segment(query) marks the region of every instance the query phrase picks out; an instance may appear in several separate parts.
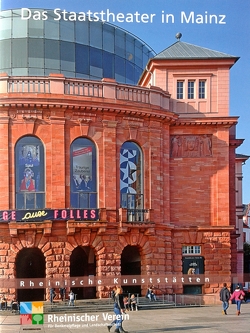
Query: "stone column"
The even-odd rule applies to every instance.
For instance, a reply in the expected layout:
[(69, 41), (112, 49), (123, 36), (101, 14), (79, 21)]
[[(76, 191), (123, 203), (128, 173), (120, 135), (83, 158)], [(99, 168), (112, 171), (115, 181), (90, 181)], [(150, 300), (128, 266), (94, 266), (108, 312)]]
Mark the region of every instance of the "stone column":
[(9, 161), (9, 154), (8, 150), (9, 146), (8, 142), (9, 140), (9, 117), (7, 116), (7, 112), (6, 110), (6, 115), (2, 115), (0, 118), (0, 151), (1, 159), (0, 168), (2, 177), (0, 185), (0, 193), (4, 193), (5, 194), (1, 196), (0, 205), (0, 209), (6, 209), (10, 208), (10, 185), (9, 187), (10, 177), (9, 178), (8, 175), (10, 171), (9, 166), (10, 168)]
[(65, 120), (63, 117), (51, 116), (51, 152), (47, 152), (51, 157), (51, 170), (46, 169), (46, 172), (51, 172), (51, 204), (52, 208), (65, 208)]

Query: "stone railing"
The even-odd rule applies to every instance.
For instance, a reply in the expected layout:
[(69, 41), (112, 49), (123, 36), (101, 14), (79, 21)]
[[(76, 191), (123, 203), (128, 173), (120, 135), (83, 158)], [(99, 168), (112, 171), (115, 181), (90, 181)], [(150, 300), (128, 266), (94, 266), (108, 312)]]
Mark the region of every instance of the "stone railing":
[(91, 81), (92, 82), (80, 80), (82, 81), (69, 80), (65, 80), (64, 89), (64, 93), (67, 95), (74, 95), (90, 97), (103, 97), (103, 84), (99, 82), (95, 82)]
[(116, 98), (122, 100), (130, 100), (134, 102), (149, 103), (150, 103), (150, 90), (148, 89), (136, 87), (132, 87), (122, 86), (121, 85), (116, 87)]
[(51, 74), (47, 77), (10, 77), (4, 73), (0, 75), (0, 94), (13, 93), (26, 93), (53, 94), (53, 98), (57, 95), (63, 95), (80, 96), (88, 98), (101, 98), (147, 104), (153, 105), (165, 109), (169, 109), (169, 104), (170, 96), (168, 92), (165, 92), (161, 89), (157, 87), (153, 87), (147, 88), (122, 84), (118, 84), (114, 79), (104, 79), (101, 81), (94, 81), (79, 79), (67, 79), (61, 74)]
[(21, 78), (15, 78), (11, 79), (11, 77), (8, 81), (8, 92), (13, 93), (50, 93), (50, 81), (47, 79), (39, 79), (25, 78), (27, 79)]

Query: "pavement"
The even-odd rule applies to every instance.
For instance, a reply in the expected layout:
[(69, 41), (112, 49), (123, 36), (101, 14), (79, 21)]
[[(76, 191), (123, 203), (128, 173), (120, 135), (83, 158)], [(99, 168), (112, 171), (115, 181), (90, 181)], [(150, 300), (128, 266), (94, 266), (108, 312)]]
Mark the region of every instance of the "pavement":
[[(217, 333), (245, 333), (250, 331), (250, 303), (244, 303), (241, 307), (241, 315), (236, 316), (236, 304), (230, 304), (227, 315), (222, 315), (222, 307), (218, 305), (197, 307), (180, 307), (163, 309), (132, 311), (128, 312), (124, 320), (123, 325), (124, 329), (130, 333), (159, 333), (163, 332), (180, 333), (202, 333), (206, 332)], [(44, 325), (20, 325), (20, 316), (3, 311), (0, 314), (0, 333), (21, 333), (28, 332), (52, 333), (56, 332), (63, 333), (95, 333), (108, 332), (107, 326), (112, 320), (113, 312), (83, 313), (62, 313), (44, 314)], [(115, 328), (114, 325), (110, 332), (114, 332)]]

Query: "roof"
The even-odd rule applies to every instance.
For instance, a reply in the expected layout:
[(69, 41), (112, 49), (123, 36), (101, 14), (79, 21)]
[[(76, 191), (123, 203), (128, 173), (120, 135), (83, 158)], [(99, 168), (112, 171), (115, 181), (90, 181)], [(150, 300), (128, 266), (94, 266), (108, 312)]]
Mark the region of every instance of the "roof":
[(234, 56), (224, 53), (212, 50), (191, 44), (185, 42), (179, 41), (178, 41), (173, 44), (155, 56), (154, 59), (223, 59), (228, 58), (237, 60), (240, 58), (235, 56)]
[(240, 154), (236, 153), (235, 155), (236, 159), (240, 159), (247, 160), (250, 156), (242, 154)]

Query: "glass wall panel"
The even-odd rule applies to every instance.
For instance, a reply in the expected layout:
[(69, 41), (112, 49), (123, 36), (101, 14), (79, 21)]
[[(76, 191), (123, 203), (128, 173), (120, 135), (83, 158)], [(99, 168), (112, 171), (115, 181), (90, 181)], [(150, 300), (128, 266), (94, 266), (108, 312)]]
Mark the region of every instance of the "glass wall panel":
[[(28, 75), (31, 76), (44, 76), (46, 75), (44, 70), (44, 66), (43, 68), (29, 68), (29, 72)], [(50, 71), (50, 73), (48, 75), (52, 72), (55, 73), (54, 69), (53, 71)]]
[(134, 66), (134, 71), (135, 79), (135, 83), (136, 83), (138, 82), (140, 77), (142, 74), (143, 70), (139, 67), (135, 65)]
[(103, 78), (103, 69), (101, 68), (96, 67), (92, 66), (90, 66), (90, 78), (92, 78), (94, 80), (100, 80), (100, 78)]
[(109, 25), (105, 24), (104, 26), (103, 24), (103, 48), (104, 50), (109, 52), (114, 53), (115, 37), (115, 28)]
[(101, 49), (102, 47), (102, 23), (100, 22), (95, 22), (95, 24), (91, 24), (90, 27), (90, 46), (92, 46)]
[(115, 54), (121, 56), (121, 57), (125, 57), (125, 34), (124, 32), (117, 29), (115, 31)]
[(131, 62), (126, 61), (126, 83), (131, 84), (133, 84), (134, 80), (134, 64), (130, 63)]
[(45, 76), (48, 76), (52, 73), (61, 73), (61, 70), (53, 68), (46, 68), (44, 72), (45, 74)]
[(27, 44), (28, 40), (23, 38), (24, 39), (13, 39), (12, 42), (12, 67), (22, 67), (27, 68), (28, 66), (28, 53), (27, 55), (28, 48)]
[(135, 42), (133, 37), (129, 35), (127, 35), (126, 38), (126, 59), (134, 63), (135, 61)]
[(35, 137), (31, 136), (27, 136), (19, 140), (15, 148), (15, 172), (16, 176), (15, 180), (16, 190), (16, 209), (40, 209), (45, 207), (45, 196), (44, 189), (45, 191), (44, 153), (44, 149), (43, 145), (40, 140)]
[(96, 152), (96, 148), (94, 143), (90, 140), (86, 138), (77, 138), (71, 145), (70, 157), (71, 161), (71, 179), (70, 183), (71, 189), (71, 208), (97, 208), (97, 179)]
[(10, 75), (17, 76), (28, 76), (28, 67), (22, 68), (13, 68), (12, 66)]
[(125, 83), (125, 60), (123, 58), (116, 56), (115, 57), (115, 78), (117, 82), (120, 82)]
[(13, 16), (13, 26), (12, 37), (15, 38), (27, 37), (28, 35), (28, 21), (30, 20), (24, 20), (20, 19), (20, 17)]
[(77, 73), (77, 71), (75, 74), (77, 78), (85, 79), (89, 79), (90, 78), (88, 74)]
[(75, 30), (75, 41), (78, 43), (86, 45), (89, 45), (89, 24), (88, 20), (82, 22), (76, 21)]
[(29, 28), (28, 33), (29, 37), (42, 38), (44, 38), (44, 21), (42, 20), (37, 20), (29, 19)]
[(115, 56), (112, 54), (108, 52), (103, 51), (103, 62), (105, 65), (103, 67), (103, 77), (106, 78), (115, 78), (114, 70), (115, 64), (114, 65), (115, 60)]
[(1, 29), (0, 30), (0, 39), (6, 39), (11, 37), (11, 25), (12, 21), (10, 17), (5, 17), (7, 18), (0, 18), (0, 25)]
[(72, 42), (74, 42), (74, 22), (68, 21), (60, 20), (60, 40)]
[(142, 58), (143, 57), (142, 54), (143, 54), (142, 49), (142, 44), (137, 41), (135, 41), (135, 64), (138, 66), (142, 67), (143, 63)]
[(75, 71), (71, 71), (61, 70), (60, 74), (61, 72), (65, 77), (70, 78), (74, 78), (75, 76)]
[(59, 41), (53, 40), (49, 40), (45, 39), (45, 68), (49, 68), (57, 70), (58, 69), (59, 71), (60, 67), (60, 45)]
[(1, 69), (6, 68), (10, 68), (11, 66), (11, 40), (6, 40), (8, 39), (0, 41), (0, 51), (2, 55), (4, 55), (5, 56), (0, 56), (0, 67)]
[(101, 78), (103, 78), (102, 58), (102, 50), (97, 49), (93, 48), (90, 48), (90, 75), (94, 77), (96, 77), (96, 79)]
[(45, 38), (50, 39), (54, 39), (59, 40), (59, 25), (58, 21), (54, 21), (53, 17), (49, 20), (44, 21), (45, 33)]
[(89, 47), (84, 45), (78, 44), (76, 44), (76, 72), (85, 74), (89, 74), (90, 63), (89, 62)]
[(95, 67), (102, 68), (102, 50), (101, 50), (94, 48), (90, 48), (90, 65)]
[(44, 68), (44, 40), (42, 39), (31, 39), (33, 38), (29, 39), (28, 52), (28, 58), (29, 56), (28, 62), (30, 67), (35, 67)]
[(74, 43), (72, 43), (61, 41), (60, 46), (60, 50), (61, 66), (61, 70), (64, 71), (75, 71), (75, 47)]

